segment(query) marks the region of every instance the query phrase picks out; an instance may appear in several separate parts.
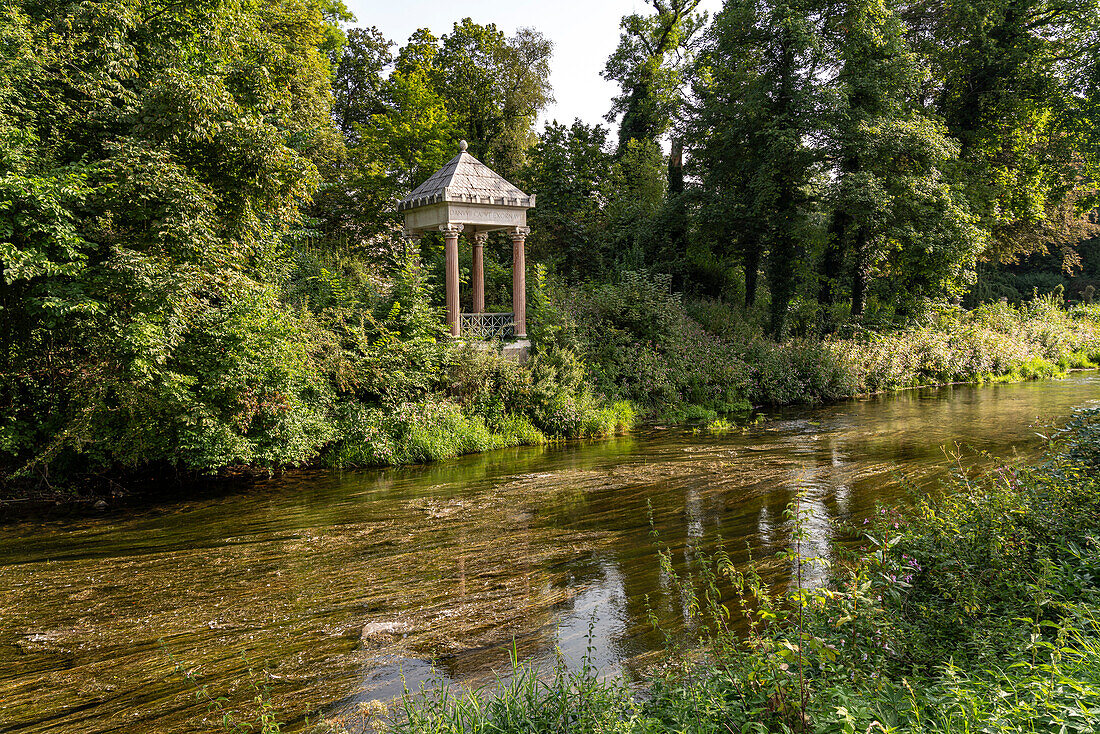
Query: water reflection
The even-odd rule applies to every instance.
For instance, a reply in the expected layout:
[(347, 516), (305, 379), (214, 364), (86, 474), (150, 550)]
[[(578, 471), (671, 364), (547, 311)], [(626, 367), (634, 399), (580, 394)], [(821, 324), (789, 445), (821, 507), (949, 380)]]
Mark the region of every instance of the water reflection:
[(20, 522), (0, 530), (0, 732), (156, 732), (203, 730), (203, 708), (173, 670), (178, 661), (214, 691), (240, 699), (251, 666), (287, 714), (396, 694), (405, 680), (485, 681), (506, 662), (512, 644), (524, 659), (577, 666), (589, 647), (593, 664), (631, 674), (661, 639), (647, 625), (650, 611), (669, 626), (686, 623), (687, 607), (655, 559), (650, 522), (670, 551), (678, 574), (722, 537), (732, 561), (766, 560), (776, 582), (789, 580), (791, 568), (770, 558), (792, 543), (792, 526), (783, 511), (801, 490), (807, 531), (803, 552), (830, 557), (832, 521), (866, 515), (876, 503), (898, 497), (900, 475), (927, 482), (943, 470), (943, 446), (961, 444), (997, 454), (1034, 450), (1037, 442), (1029, 425), (1038, 417), (1066, 416), (1074, 406), (1100, 399), (1100, 379), (1081, 374), (1063, 382), (918, 391), (777, 416), (743, 433), (714, 437), (682, 431), (655, 431), (608, 442), (503, 451), (430, 467), (341, 474), (313, 472), (261, 485), (245, 493), (159, 506), (130, 515), (80, 520)]

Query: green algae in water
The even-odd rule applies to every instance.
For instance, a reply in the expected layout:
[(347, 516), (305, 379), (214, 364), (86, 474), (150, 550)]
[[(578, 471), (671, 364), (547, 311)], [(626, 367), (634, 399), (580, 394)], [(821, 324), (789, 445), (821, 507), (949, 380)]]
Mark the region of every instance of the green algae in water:
[[(645, 594), (665, 625), (675, 628), (685, 613), (656, 563), (647, 513), (680, 566), (721, 535), (734, 562), (766, 558), (791, 542), (783, 510), (800, 489), (814, 515), (809, 551), (827, 557), (832, 551), (831, 520), (858, 517), (898, 494), (899, 473), (928, 482), (944, 470), (943, 447), (958, 444), (995, 454), (1034, 451), (1041, 442), (1030, 428), (1035, 419), (1067, 416), (1076, 405), (1100, 399), (1100, 379), (1084, 373), (1059, 382), (920, 390), (776, 416), (747, 430), (718, 435), (664, 429), (604, 442), (506, 450), (427, 467), (340, 474), (315, 472), (274, 480), (246, 493), (154, 507), (125, 516), (7, 524), (0, 536), (0, 730), (27, 732), (208, 732), (213, 722), (176, 664), (234, 705), (255, 695), (249, 681), (266, 686), (278, 710), (298, 722), (305, 713), (400, 693), (402, 676), (413, 686), (433, 674), (450, 681), (481, 682), (506, 665), (511, 641), (526, 661), (552, 661), (559, 649), (574, 665), (584, 653), (591, 619), (596, 664), (631, 676), (661, 642), (646, 624)], [(781, 581), (788, 570), (774, 562), (774, 579)]]

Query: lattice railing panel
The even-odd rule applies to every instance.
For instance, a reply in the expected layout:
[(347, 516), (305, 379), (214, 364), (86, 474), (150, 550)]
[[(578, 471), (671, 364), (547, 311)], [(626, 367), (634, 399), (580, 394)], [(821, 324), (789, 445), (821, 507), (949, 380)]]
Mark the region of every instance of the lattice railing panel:
[(512, 338), (515, 333), (514, 317), (513, 313), (463, 313), (460, 317), (461, 336), (468, 338), (479, 339)]

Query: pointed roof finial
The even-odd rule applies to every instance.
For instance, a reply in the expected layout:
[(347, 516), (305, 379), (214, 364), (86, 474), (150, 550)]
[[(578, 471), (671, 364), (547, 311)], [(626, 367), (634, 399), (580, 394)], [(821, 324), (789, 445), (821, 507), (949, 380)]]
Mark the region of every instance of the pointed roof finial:
[(461, 140), (459, 144), (459, 152), (462, 153), (468, 151), (468, 144), (466, 140)]

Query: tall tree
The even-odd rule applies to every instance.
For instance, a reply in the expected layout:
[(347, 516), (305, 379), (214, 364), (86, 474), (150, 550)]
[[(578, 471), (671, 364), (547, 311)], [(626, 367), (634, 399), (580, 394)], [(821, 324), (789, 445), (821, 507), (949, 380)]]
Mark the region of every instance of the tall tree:
[(209, 466), (211, 461), (301, 461), (327, 431), (319, 415), (324, 399), (310, 382), (307, 347), (287, 334), (288, 322), (271, 311), (272, 290), (266, 281), (278, 268), (278, 254), (317, 182), (317, 163), (332, 159), (339, 146), (331, 115), (329, 51), (339, 35), (326, 18), (333, 5), (300, 0), (243, 3), (212, 1), (184, 5), (156, 0), (103, 0), (95, 3), (56, 1), (7, 5), (0, 14), (4, 66), (0, 126), (5, 140), (0, 160), (0, 398), (5, 423), (0, 428), (2, 464), (34, 458), (40, 467), (59, 455), (80, 456), (101, 466), (163, 459), (187, 466)]
[(681, 102), (685, 71), (689, 68), (693, 43), (706, 22), (706, 14), (695, 12), (702, 0), (646, 0), (656, 12), (652, 14), (632, 14), (622, 18), (620, 43), (608, 61), (602, 76), (618, 83), (623, 91), (614, 99), (608, 119), (613, 120), (621, 116), (619, 131), (619, 152), (623, 151), (630, 140), (655, 141), (669, 130)]
[(618, 83), (622, 89), (607, 117), (609, 121), (620, 118), (618, 153), (622, 157), (632, 139), (648, 145), (671, 131), (671, 152), (667, 162), (667, 200), (663, 206), (659, 252), (650, 257), (650, 265), (669, 270), (681, 270), (677, 263), (688, 249), (688, 218), (684, 193), (684, 151), (683, 136), (677, 125), (681, 118), (688, 78), (700, 34), (707, 21), (707, 14), (696, 11), (702, 0), (647, 0), (654, 10), (653, 14), (632, 14), (622, 18), (620, 43), (608, 61), (602, 76)]
[[(770, 332), (778, 339), (786, 333), (788, 307), (795, 293), (796, 277), (814, 239), (810, 217), (816, 205), (812, 183), (818, 171), (819, 150), (811, 146), (820, 131), (824, 99), (819, 63), (822, 46), (823, 6), (811, 0), (770, 3), (759, 0), (728, 0), (709, 31), (708, 44), (699, 64), (697, 91), (700, 101), (694, 127), (699, 137), (698, 155), (704, 166), (703, 207), (714, 206), (731, 217), (725, 229), (740, 241), (736, 245), (746, 269), (747, 301), (752, 302), (756, 265), (764, 255), (771, 300)], [(720, 201), (732, 196), (733, 205)]]
[(467, 18), (454, 24), (452, 32), (442, 37), (440, 50), (432, 59), (437, 92), (444, 98), (449, 112), (470, 146), (470, 152), (507, 177), (514, 175), (523, 164), (525, 152), (535, 141), (533, 126), (540, 110), (553, 100), (549, 79), (549, 62), (553, 46), (544, 36), (531, 29), (522, 29), (509, 39), (494, 24), (480, 25)]
[[(921, 104), (921, 92), (929, 84), (929, 73), (905, 40), (906, 29), (886, 0), (845, 0), (829, 36), (841, 65), (836, 80), (836, 108), (830, 129), (836, 171), (833, 180), (833, 213), (825, 259), (823, 301), (831, 303), (841, 267), (847, 260), (850, 277), (851, 313), (854, 318), (862, 317), (870, 280), (891, 262), (907, 261), (905, 273), (892, 270), (889, 300), (912, 309), (915, 297), (960, 296), (982, 240), (960, 192), (950, 184), (950, 168), (957, 154), (957, 144), (947, 136), (943, 127)], [(906, 290), (896, 286), (903, 278), (911, 284)]]
[(604, 271), (607, 266), (605, 248), (607, 216), (604, 206), (608, 182), (611, 178), (612, 156), (608, 148), (609, 130), (599, 125), (589, 126), (577, 119), (569, 128), (555, 121), (547, 124), (537, 143), (530, 151), (522, 179), (529, 190), (538, 192), (537, 204), (530, 217), (532, 233), (528, 241), (532, 254), (569, 278), (582, 279)]
[(968, 196), (990, 237), (988, 258), (1008, 262), (1043, 246), (1037, 235), (1048, 215), (1052, 215), (1079, 184), (1091, 187), (1082, 177), (1096, 155), (1081, 138), (1088, 119), (1079, 105), (1086, 96), (1081, 71), (1095, 66), (1100, 52), (1095, 28), (1100, 27), (1100, 3), (1095, 0), (955, 0), (943, 3), (913, 4), (908, 11), (915, 37), (934, 64), (935, 76), (941, 82), (935, 100), (949, 133), (960, 142), (961, 173), (967, 186)]
[(333, 115), (346, 136), (347, 145), (342, 156), (324, 169), (325, 179), (311, 209), (329, 241), (339, 241), (364, 254), (386, 258), (394, 255), (384, 234), (397, 226), (392, 204), (437, 170), (454, 152), (459, 134), (444, 98), (436, 91), (434, 62), (439, 41), (427, 31), (418, 31), (392, 60), (388, 54), (389, 42), (373, 31), (351, 34), (335, 76), (337, 92)]
[(613, 263), (620, 270), (644, 270), (657, 264), (655, 256), (659, 252), (667, 234), (661, 225), (660, 216), (666, 203), (666, 160), (659, 145), (656, 141), (631, 139), (622, 153), (616, 155), (606, 187), (608, 224), (607, 224), (605, 261)]
[(351, 29), (347, 35), (347, 40), (337, 61), (333, 81), (333, 115), (347, 142), (353, 145), (357, 142), (357, 126), (367, 126), (374, 115), (383, 113), (386, 107), (383, 88), (386, 77), (386, 71), (393, 61), (391, 50), (392, 42), (386, 39), (376, 27)]

